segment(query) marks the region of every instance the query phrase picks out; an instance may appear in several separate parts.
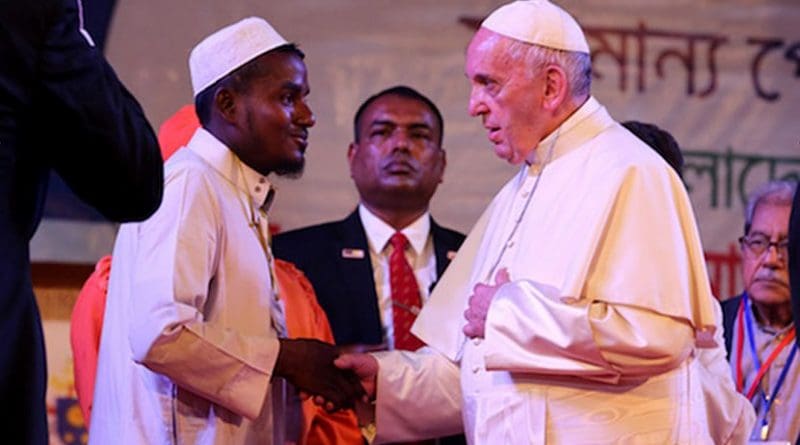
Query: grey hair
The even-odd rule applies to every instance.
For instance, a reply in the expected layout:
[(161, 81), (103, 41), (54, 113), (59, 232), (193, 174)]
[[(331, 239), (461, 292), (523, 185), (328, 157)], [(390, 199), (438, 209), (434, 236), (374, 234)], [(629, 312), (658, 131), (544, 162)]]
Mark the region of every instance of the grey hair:
[(506, 53), (511, 60), (519, 63), (528, 68), (526, 72), (531, 77), (537, 75), (546, 66), (552, 64), (559, 66), (565, 71), (570, 89), (573, 97), (582, 97), (590, 94), (591, 82), (591, 58), (589, 54), (580, 52), (559, 50), (506, 38)]
[(797, 181), (787, 180), (773, 180), (763, 184), (758, 187), (750, 194), (745, 210), (745, 222), (744, 231), (745, 235), (749, 233), (756, 209), (761, 204), (767, 204), (785, 206), (791, 206), (794, 194), (797, 188)]

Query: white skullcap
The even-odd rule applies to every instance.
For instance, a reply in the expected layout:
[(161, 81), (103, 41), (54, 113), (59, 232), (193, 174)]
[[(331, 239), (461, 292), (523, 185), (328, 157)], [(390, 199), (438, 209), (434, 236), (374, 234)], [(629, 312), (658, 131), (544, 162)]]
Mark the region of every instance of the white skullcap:
[(268, 51), (289, 43), (264, 19), (257, 17), (249, 17), (219, 30), (207, 37), (195, 46), (190, 53), (189, 64), (193, 93), (195, 97), (205, 89), (243, 65)]
[(483, 21), (481, 26), (494, 32), (513, 39), (554, 49), (586, 53), (591, 53), (583, 32), (578, 23), (564, 10), (547, 0), (518, 0), (500, 7), (493, 12)]

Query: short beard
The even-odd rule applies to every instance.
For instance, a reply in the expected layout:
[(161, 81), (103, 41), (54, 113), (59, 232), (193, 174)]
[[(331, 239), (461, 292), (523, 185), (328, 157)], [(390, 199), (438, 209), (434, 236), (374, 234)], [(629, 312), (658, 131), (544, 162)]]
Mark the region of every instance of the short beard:
[(305, 157), (296, 162), (285, 162), (279, 165), (273, 170), (276, 175), (287, 177), (291, 179), (297, 179), (301, 177), (303, 173), (305, 164)]

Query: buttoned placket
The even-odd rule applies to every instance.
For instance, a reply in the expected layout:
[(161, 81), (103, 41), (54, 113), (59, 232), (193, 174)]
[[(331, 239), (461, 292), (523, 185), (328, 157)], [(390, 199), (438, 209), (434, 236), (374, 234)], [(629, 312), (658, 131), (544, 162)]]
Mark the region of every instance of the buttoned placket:
[(519, 230), (515, 230), (518, 221), (523, 217), (526, 210), (526, 206), (535, 185), (538, 176), (534, 176), (529, 173), (524, 178), (518, 190), (515, 194), (509, 212), (508, 217), (505, 223), (502, 227), (502, 236), (500, 239), (503, 244), (495, 265), (485, 278), (485, 282), (490, 283), (494, 283), (494, 276), (498, 270), (502, 269), (509, 259), (514, 257), (514, 253), (518, 247), (520, 234)]
[[(538, 176), (534, 176), (529, 173), (525, 178), (522, 185), (517, 193), (512, 206), (512, 210), (511, 214), (514, 222), (521, 219), (527, 202), (532, 192), (535, 181)], [(521, 233), (517, 231), (513, 233), (509, 233), (505, 243), (506, 255), (511, 255), (518, 242)]]
[[(270, 299), (271, 324), (276, 331), (279, 337), (284, 338), (288, 335), (285, 316), (285, 308), (279, 294), (279, 288), (274, 268), (274, 259), (271, 249), (271, 235), (269, 229), (267, 213), (275, 193), (273, 188), (263, 176), (258, 179), (258, 183), (251, 189), (244, 173), (241, 160), (236, 159), (239, 163), (241, 177), (248, 192), (247, 200), (251, 221), (251, 225), (254, 229), (258, 240), (266, 257), (272, 295)], [(259, 196), (266, 187), (267, 191), (263, 203), (254, 203), (251, 193)]]

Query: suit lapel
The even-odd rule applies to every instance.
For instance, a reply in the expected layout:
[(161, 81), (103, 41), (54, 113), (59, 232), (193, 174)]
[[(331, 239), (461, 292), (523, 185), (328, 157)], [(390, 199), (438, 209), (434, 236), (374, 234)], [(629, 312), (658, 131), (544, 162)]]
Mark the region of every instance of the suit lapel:
[[(374, 276), (369, 255), (369, 248), (362, 222), (356, 209), (338, 227), (340, 244), (337, 246), (339, 251), (336, 260), (342, 273), (342, 280), (347, 283), (347, 287), (361, 294), (370, 294), (376, 301), (375, 291)], [(363, 257), (357, 258), (352, 254), (353, 250), (363, 252)], [(351, 249), (351, 256), (346, 253), (347, 249)]]
[[(345, 291), (350, 295), (341, 295), (341, 301), (350, 306), (358, 324), (358, 330), (362, 333), (359, 337), (363, 343), (380, 343), (383, 335), (375, 287), (374, 275), (371, 263), (369, 248), (364, 228), (357, 209), (337, 226), (338, 236), (337, 255), (336, 260)], [(360, 249), (363, 253), (363, 257), (357, 258), (351, 253)], [(349, 255), (343, 253), (344, 249), (352, 249)]]
[[(457, 250), (458, 246), (454, 246), (449, 240), (447, 234), (441, 226), (439, 226), (431, 217), (431, 231), (436, 259), (436, 273), (437, 281), (442, 275), (450, 262), (449, 253)], [(434, 282), (431, 287), (435, 286)]]

